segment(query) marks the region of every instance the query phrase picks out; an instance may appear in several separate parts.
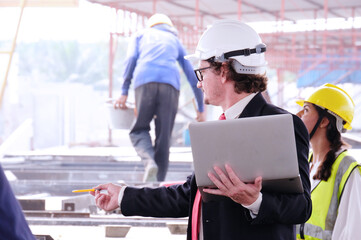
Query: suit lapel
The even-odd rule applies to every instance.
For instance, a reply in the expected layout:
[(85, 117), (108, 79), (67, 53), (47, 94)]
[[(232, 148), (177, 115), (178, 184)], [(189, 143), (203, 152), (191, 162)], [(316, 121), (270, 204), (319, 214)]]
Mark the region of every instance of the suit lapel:
[(263, 108), (267, 103), (265, 99), (263, 97), (261, 93), (257, 93), (253, 98), (247, 105), (243, 111), (240, 115), (239, 118), (248, 117), (260, 116), (261, 115), (261, 111)]

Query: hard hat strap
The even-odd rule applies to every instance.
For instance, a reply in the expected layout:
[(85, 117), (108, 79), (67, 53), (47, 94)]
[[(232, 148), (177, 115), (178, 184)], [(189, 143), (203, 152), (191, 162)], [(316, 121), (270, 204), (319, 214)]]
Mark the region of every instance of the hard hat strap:
[(310, 136), (310, 140), (312, 138), (316, 131), (323, 118), (324, 117), (326, 112), (327, 112), (327, 109), (323, 109), (324, 111), (319, 112), (319, 116), (317, 121), (309, 136)]
[(262, 43), (260, 44), (258, 44), (255, 48), (251, 49), (249, 48), (238, 50), (228, 52), (224, 53), (220, 56), (219, 57), (215, 57), (215, 61), (218, 62), (223, 62), (227, 60), (231, 57), (238, 56), (248, 56), (252, 54), (260, 54), (266, 51), (266, 45)]
[(257, 53), (258, 54), (262, 53), (266, 51), (266, 45), (264, 44), (260, 44), (255, 47), (256, 48), (251, 49), (247, 48), (245, 49), (232, 51), (225, 53), (224, 54), (224, 58), (227, 59), (234, 56), (249, 56), (249, 55)]
[(319, 111), (318, 110), (319, 116), (318, 120), (316, 123), (313, 129), (310, 134), (310, 140), (316, 131), (321, 121), (326, 114), (327, 113), (335, 117), (336, 121), (336, 128), (339, 133), (345, 132), (347, 130), (343, 128), (344, 124), (344, 120), (339, 116), (333, 112), (325, 108), (318, 105), (315, 105), (318, 107), (323, 110)]

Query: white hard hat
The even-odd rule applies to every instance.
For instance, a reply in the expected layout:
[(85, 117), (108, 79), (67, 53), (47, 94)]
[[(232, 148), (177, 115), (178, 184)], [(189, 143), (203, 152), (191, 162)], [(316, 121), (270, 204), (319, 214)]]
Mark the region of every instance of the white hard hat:
[(173, 24), (169, 17), (164, 14), (158, 13), (157, 13), (153, 15), (148, 19), (147, 26), (148, 28), (152, 27), (158, 24), (168, 24), (168, 25), (173, 27)]
[(236, 59), (236, 64), (232, 65), (238, 73), (257, 74), (263, 74), (265, 71), (267, 63), (265, 60), (264, 52), (266, 51), (266, 45), (262, 42), (260, 37), (256, 31), (248, 25), (236, 20), (219, 20), (209, 27), (201, 36), (194, 54), (188, 55), (185, 57), (195, 65), (201, 60), (206, 60), (212, 57), (215, 57), (214, 62), (223, 62), (232, 59)]

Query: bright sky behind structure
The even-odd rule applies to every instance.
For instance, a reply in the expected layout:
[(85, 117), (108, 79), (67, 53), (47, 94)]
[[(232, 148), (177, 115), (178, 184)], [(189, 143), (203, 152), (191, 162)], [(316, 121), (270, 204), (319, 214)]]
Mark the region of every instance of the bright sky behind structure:
[[(54, 40), (77, 40), (81, 42), (109, 41), (109, 32), (116, 30), (116, 17), (115, 10), (98, 4), (94, 4), (84, 0), (79, 0), (79, 8), (37, 8), (31, 7), (25, 8), (18, 37), (18, 42), (23, 41)], [(295, 23), (288, 21), (279, 22), (273, 21), (248, 23), (252, 26), (260, 33), (281, 32), (298, 32), (302, 31), (347, 29), (356, 28), (361, 28), (361, 17), (355, 18), (336, 18), (328, 19), (327, 23), (322, 19), (318, 19), (300, 20)], [(11, 8), (0, 8), (0, 40), (11, 40), (13, 39), (20, 12), (20, 8), (13, 7)]]
[[(105, 41), (109, 41), (109, 34), (112, 29), (114, 23), (115, 15), (115, 10), (98, 4), (94, 4), (81, 0), (79, 3), (79, 8), (41, 8), (29, 7), (24, 9), (18, 37), (18, 41), (58, 40), (78, 40), (82, 42)], [(14, 36), (20, 13), (20, 8), (12, 7), (10, 8), (0, 8), (0, 40), (12, 40)]]

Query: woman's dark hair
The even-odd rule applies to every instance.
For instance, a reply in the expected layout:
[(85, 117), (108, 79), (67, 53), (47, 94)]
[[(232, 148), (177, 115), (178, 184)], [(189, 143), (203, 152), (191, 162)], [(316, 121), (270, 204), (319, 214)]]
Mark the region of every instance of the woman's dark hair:
[[(226, 62), (227, 72), (227, 79), (232, 79), (235, 83), (235, 92), (238, 93), (244, 92), (251, 93), (261, 92), (265, 91), (267, 87), (267, 83), (268, 79), (267, 80), (266, 74), (240, 74), (235, 71), (232, 66), (233, 61), (237, 61), (233, 59), (230, 59), (230, 60)], [(207, 60), (210, 64), (210, 65), (213, 69), (215, 71), (219, 73), (222, 65), (222, 63), (216, 62), (214, 61), (214, 57), (211, 58)]]
[(347, 143), (342, 140), (340, 132), (337, 130), (336, 123), (336, 117), (332, 115), (325, 110), (314, 104), (313, 105), (317, 111), (319, 116), (328, 117), (326, 118), (330, 121), (327, 127), (326, 135), (327, 139), (330, 143), (330, 151), (326, 154), (324, 162), (319, 167), (317, 171), (317, 172), (313, 178), (322, 180), (327, 181), (331, 174), (332, 166), (336, 159), (336, 152), (340, 150), (343, 145), (346, 148), (350, 146)]

